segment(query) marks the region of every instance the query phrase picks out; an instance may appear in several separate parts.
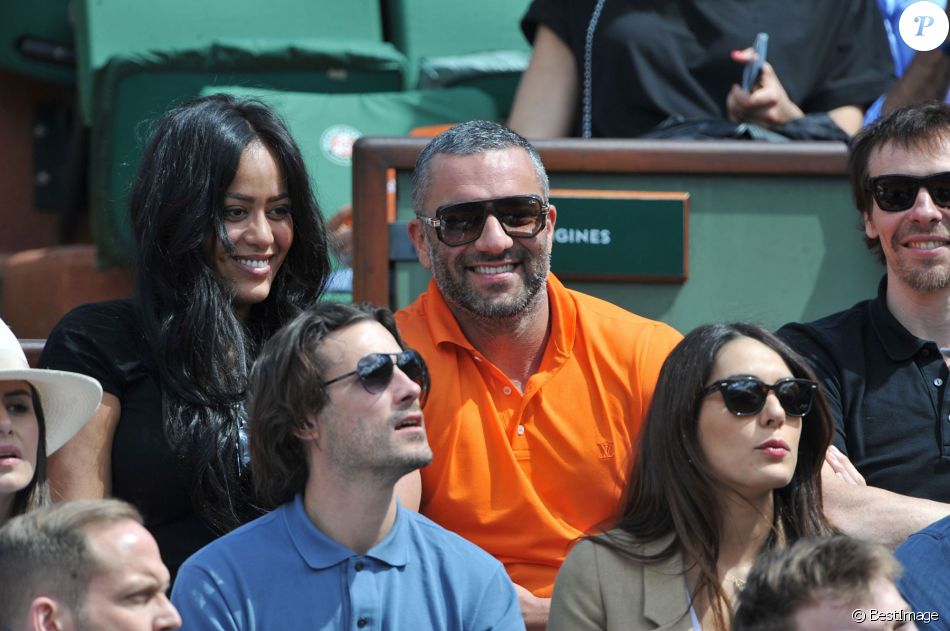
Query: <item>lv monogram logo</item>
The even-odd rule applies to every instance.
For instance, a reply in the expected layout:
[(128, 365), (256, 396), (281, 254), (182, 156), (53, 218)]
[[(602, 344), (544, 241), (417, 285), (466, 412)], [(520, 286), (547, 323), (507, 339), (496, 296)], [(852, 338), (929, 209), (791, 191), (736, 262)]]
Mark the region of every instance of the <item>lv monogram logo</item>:
[(609, 459), (615, 457), (615, 453), (614, 444), (611, 442), (602, 442), (597, 445), (599, 450), (601, 459)]

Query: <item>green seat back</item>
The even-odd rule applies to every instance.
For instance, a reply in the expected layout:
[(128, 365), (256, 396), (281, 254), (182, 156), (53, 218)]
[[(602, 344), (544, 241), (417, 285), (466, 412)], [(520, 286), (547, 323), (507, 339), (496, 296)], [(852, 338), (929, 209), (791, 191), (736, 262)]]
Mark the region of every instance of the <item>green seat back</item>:
[(382, 20), (378, 0), (348, 0), (340, 2), (316, 2), (312, 0), (271, 0), (267, 2), (253, 2), (242, 0), (75, 0), (79, 76), (84, 120), (91, 123), (94, 93), (93, 77), (114, 58), (155, 51), (201, 49), (221, 39), (252, 39), (291, 40), (325, 38), (382, 42)]
[(407, 57), (409, 65), (407, 76), (412, 80), (418, 75), (417, 85), (422, 88), (442, 86), (469, 86), (481, 88), (492, 95), (502, 117), (507, 114), (521, 73), (527, 64), (530, 48), (520, 29), (520, 22), (531, 0), (484, 0), (480, 2), (448, 2), (444, 0), (385, 0), (391, 40)]
[(127, 208), (128, 188), (137, 168), (154, 120), (173, 105), (198, 95), (203, 89), (236, 84), (264, 86), (280, 89), (327, 93), (378, 90), (397, 90), (402, 84), (402, 56), (383, 43), (357, 41), (350, 44), (339, 42), (296, 42), (291, 45), (275, 42), (272, 50), (269, 42), (222, 42), (201, 50), (186, 50), (113, 59), (100, 74), (104, 88), (94, 110), (90, 143), (90, 205), (93, 231), (103, 263), (124, 265), (129, 263), (132, 250), (130, 221)]
[[(41, 79), (68, 84), (74, 83), (76, 78), (75, 66), (65, 62), (74, 54), (74, 33), (69, 19), (68, 0), (32, 0), (25, 2), (14, 0), (1, 0), (0, 5), (0, 65), (22, 74)], [(28, 49), (39, 48), (41, 56), (23, 52), (25, 43)], [(45, 60), (46, 55), (52, 56), (53, 61)]]
[(377, 0), (353, 0), (342, 3), (315, 3), (310, 0), (277, 0), (265, 4), (222, 0), (144, 2), (140, 0), (77, 0), (78, 81), (84, 120), (90, 127), (90, 205), (93, 231), (103, 264), (129, 264), (133, 248), (127, 205), (128, 191), (153, 121), (170, 107), (198, 95), (205, 87), (220, 85), (249, 85), (275, 89), (326, 93), (398, 90), (404, 84), (404, 56), (383, 40), (380, 12)]

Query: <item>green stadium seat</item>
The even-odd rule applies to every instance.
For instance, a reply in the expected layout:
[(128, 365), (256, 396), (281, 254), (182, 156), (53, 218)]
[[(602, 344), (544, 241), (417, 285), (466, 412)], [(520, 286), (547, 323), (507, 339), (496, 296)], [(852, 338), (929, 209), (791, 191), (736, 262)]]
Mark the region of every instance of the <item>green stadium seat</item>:
[(68, 9), (69, 0), (32, 0), (28, 2), (13, 0), (2, 0), (0, 4), (0, 66), (31, 77), (71, 85), (76, 81), (74, 36)]
[[(93, 102), (100, 96), (94, 79), (115, 58), (125, 58), (136, 55), (160, 55), (165, 51), (194, 51), (201, 53), (220, 40), (248, 41), (249, 52), (273, 50), (278, 41), (287, 41), (287, 46), (312, 40), (311, 49), (324, 39), (383, 43), (382, 20), (378, 0), (348, 0), (344, 2), (315, 2), (311, 0), (272, 0), (266, 3), (236, 2), (232, 0), (164, 0), (157, 2), (142, 0), (76, 0), (76, 33), (83, 113), (86, 123), (92, 123)], [(384, 61), (400, 57), (385, 45)]]
[(518, 82), (530, 56), (530, 47), (520, 30), (520, 20), (530, 4), (529, 0), (485, 0), (477, 3), (449, 2), (442, 0), (383, 0), (386, 4), (391, 41), (407, 56), (409, 64), (408, 77), (418, 77), (414, 84), (421, 88), (467, 86), (480, 88), (494, 97), (500, 116), (507, 117)]
[(78, 81), (83, 121), (90, 126), (90, 204), (93, 231), (103, 264), (129, 264), (134, 248), (126, 205), (128, 186), (136, 170), (152, 121), (171, 106), (198, 95), (206, 86), (239, 85), (306, 92), (343, 93), (399, 90), (404, 82), (405, 57), (390, 44), (382, 41), (381, 15), (377, 0), (351, 0), (339, 3), (316, 3), (311, 0), (274, 0), (268, 3), (236, 3), (231, 0), (165, 0), (156, 3), (139, 0), (77, 0)]

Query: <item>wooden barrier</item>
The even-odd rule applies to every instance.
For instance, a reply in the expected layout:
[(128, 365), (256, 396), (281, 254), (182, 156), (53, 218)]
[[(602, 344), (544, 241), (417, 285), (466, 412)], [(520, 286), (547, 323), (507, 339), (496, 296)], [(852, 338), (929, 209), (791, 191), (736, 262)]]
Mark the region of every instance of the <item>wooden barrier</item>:
[[(690, 283), (695, 265), (714, 265), (741, 247), (741, 219), (729, 217), (731, 243), (711, 257), (708, 251), (709, 240), (723, 238), (710, 224), (722, 218), (713, 214), (733, 210), (722, 205), (734, 205), (754, 227), (749, 229), (749, 240), (762, 240), (763, 223), (774, 220), (768, 215), (795, 212), (795, 226), (816, 224), (819, 228), (800, 238), (807, 243), (789, 243), (789, 247), (802, 249), (803, 263), (816, 257), (825, 261), (820, 269), (810, 269), (800, 282), (817, 286), (818, 298), (801, 294), (794, 308), (780, 307), (778, 313), (751, 314), (747, 317), (768, 323), (788, 313), (787, 318), (818, 317), (840, 301), (869, 293), (880, 272), (872, 257), (864, 253), (860, 235), (849, 231), (858, 224), (858, 214), (850, 203), (846, 174), (847, 149), (843, 143), (769, 143), (730, 141), (671, 141), (559, 139), (535, 142), (555, 189), (577, 187), (576, 180), (584, 179), (585, 188), (596, 188), (597, 177), (608, 182), (605, 188), (618, 189), (618, 179), (650, 180), (649, 190), (701, 189), (701, 196), (690, 201), (690, 223), (702, 228), (698, 233), (690, 226)], [(391, 189), (395, 173), (408, 174), (428, 139), (399, 137), (363, 137), (356, 142), (353, 153), (354, 261), (353, 300), (396, 306), (391, 285), (392, 259), (390, 248), (390, 227), (397, 219), (396, 197)], [(709, 312), (710, 317), (745, 317), (745, 312), (731, 296), (724, 296), (730, 307)], [(665, 306), (657, 306), (651, 316), (662, 317), (664, 308), (681, 296), (658, 288)], [(672, 316), (682, 326), (705, 320), (702, 316), (686, 317), (681, 314)], [(709, 285), (711, 272), (707, 269), (694, 283)], [(607, 300), (619, 291), (617, 283), (605, 289)], [(772, 251), (782, 246), (781, 235), (773, 235)], [(754, 260), (742, 262), (743, 270), (760, 265)], [(689, 301), (709, 300), (687, 291)], [(775, 218), (777, 230), (784, 229), (781, 216)], [(775, 207), (769, 201), (770, 190), (775, 190)], [(798, 260), (789, 254), (786, 269)], [(747, 272), (755, 281), (754, 269)], [(401, 219), (409, 218), (404, 208)], [(644, 301), (638, 294), (637, 306)], [(839, 269), (845, 264), (853, 270)], [(405, 190), (398, 193), (405, 200)]]

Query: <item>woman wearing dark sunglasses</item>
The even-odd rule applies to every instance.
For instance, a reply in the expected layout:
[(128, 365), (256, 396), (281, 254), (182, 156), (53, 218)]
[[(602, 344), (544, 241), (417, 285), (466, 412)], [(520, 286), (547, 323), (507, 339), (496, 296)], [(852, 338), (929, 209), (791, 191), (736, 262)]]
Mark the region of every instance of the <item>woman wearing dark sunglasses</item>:
[(757, 553), (806, 537), (833, 533), (821, 509), (820, 470), (833, 431), (831, 417), (806, 362), (772, 334), (754, 325), (736, 323), (705, 325), (690, 332), (670, 354), (661, 371), (652, 404), (640, 438), (638, 453), (618, 523), (609, 532), (584, 539), (570, 553), (556, 580), (549, 631), (600, 629), (668, 629), (672, 631), (728, 630), (735, 597)]

